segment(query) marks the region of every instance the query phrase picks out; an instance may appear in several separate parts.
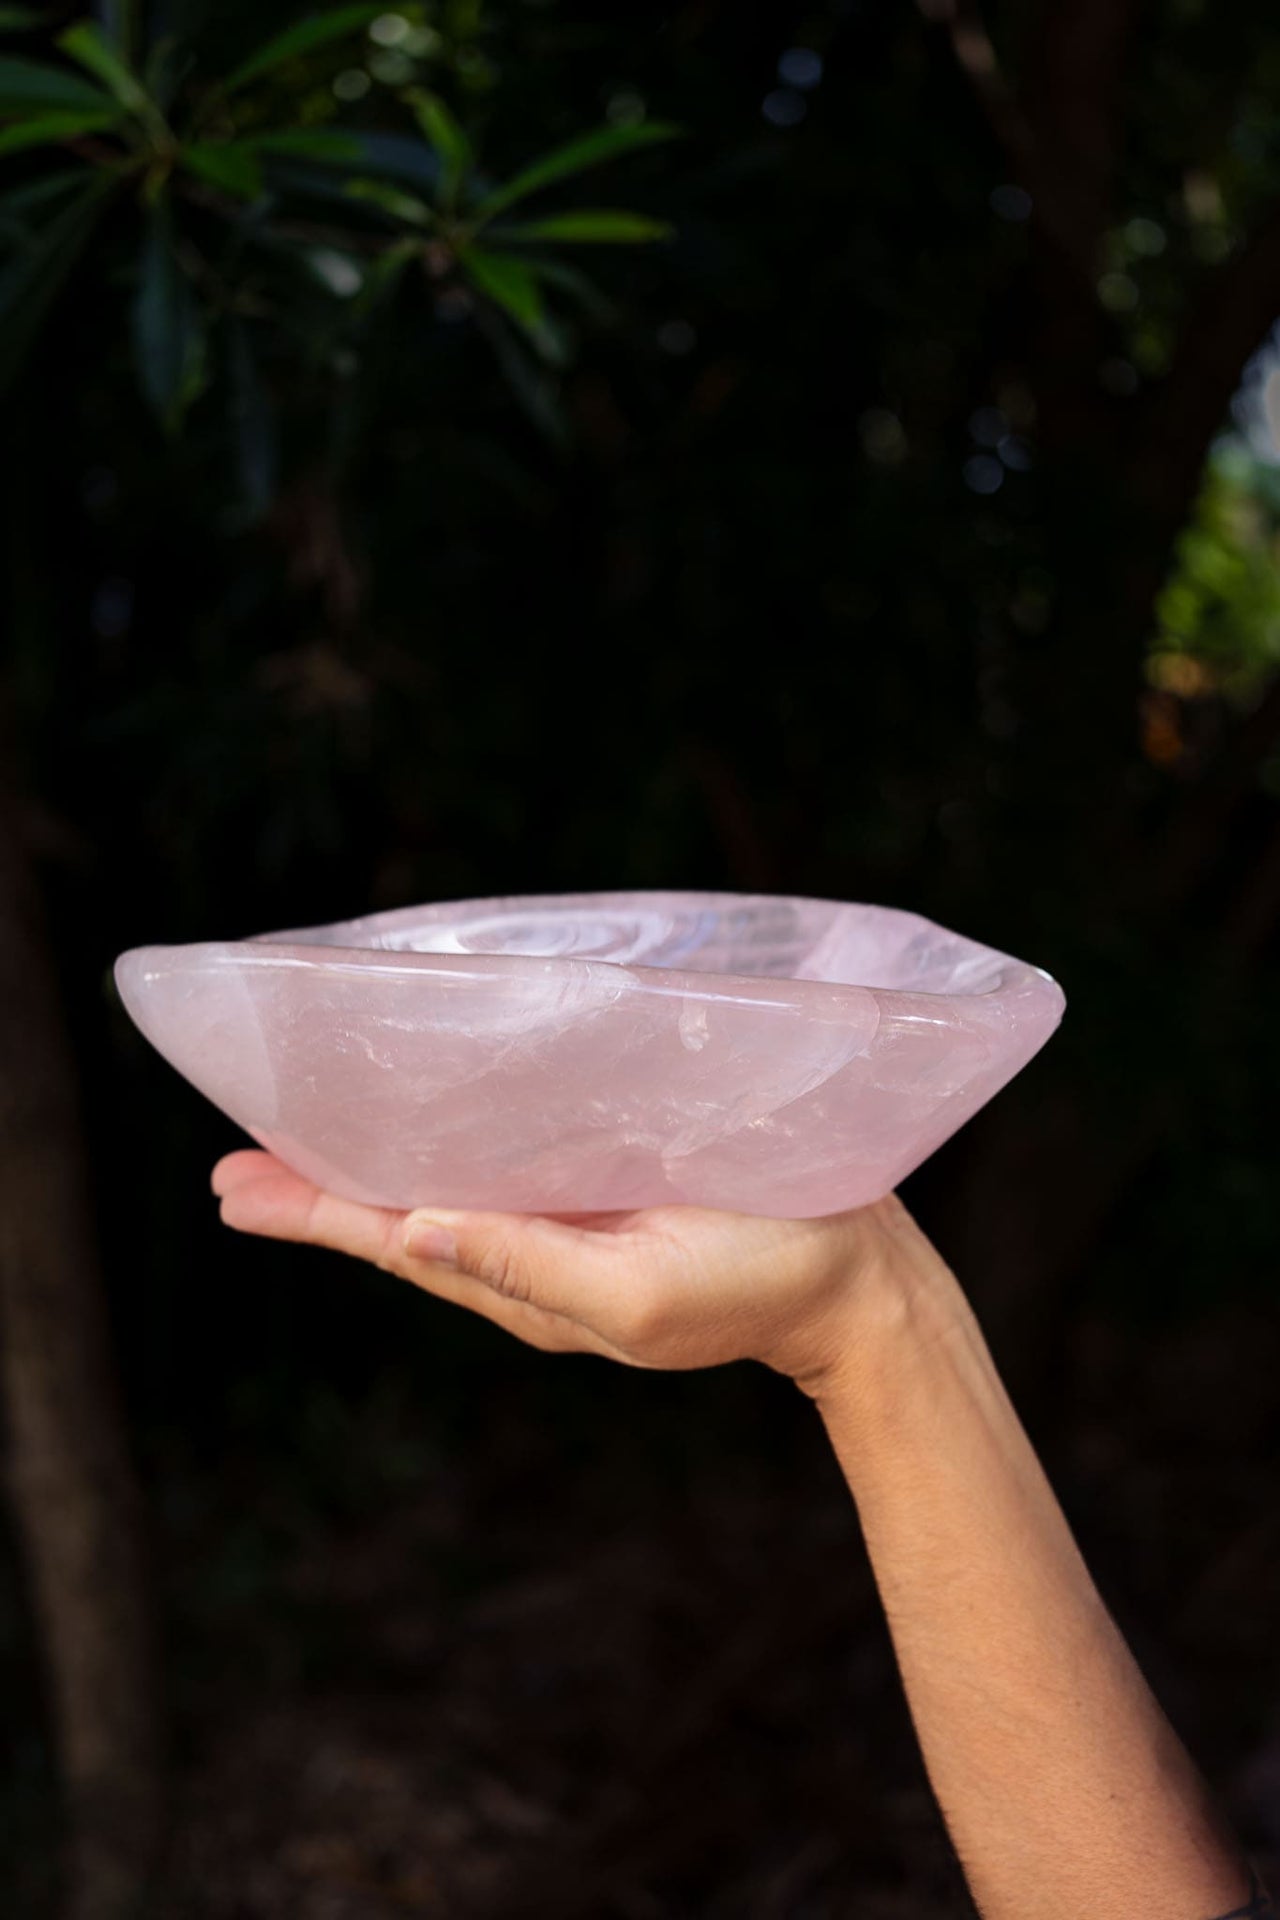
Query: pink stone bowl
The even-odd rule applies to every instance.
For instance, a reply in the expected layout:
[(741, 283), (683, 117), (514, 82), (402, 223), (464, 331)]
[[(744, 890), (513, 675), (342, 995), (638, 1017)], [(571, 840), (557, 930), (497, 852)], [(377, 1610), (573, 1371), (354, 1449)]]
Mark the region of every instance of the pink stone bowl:
[(1065, 997), (1049, 975), (906, 912), (880, 907), (768, 896), (673, 892), (532, 897), (439, 904), (242, 941), (133, 949), (116, 962), (118, 989), (133, 1020), (164, 1057), (254, 1138), (307, 1178), (346, 1198), (403, 1209), (427, 1204), (557, 1213), (687, 1203), (779, 1216), (810, 1217), (860, 1205), (888, 1193), (1024, 1066), (1059, 1024)]

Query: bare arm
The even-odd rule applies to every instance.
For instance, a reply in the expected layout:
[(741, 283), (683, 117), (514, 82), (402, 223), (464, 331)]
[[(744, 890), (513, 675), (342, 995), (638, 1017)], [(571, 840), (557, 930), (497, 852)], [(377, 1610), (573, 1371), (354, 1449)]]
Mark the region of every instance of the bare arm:
[(930, 1777), (979, 1908), (991, 1920), (1115, 1919), (1147, 1914), (1184, 1920), (1273, 1913), (1222, 1824), (1189, 1757), (1163, 1715), (1101, 1600), (1041, 1468), (1003, 1388), (971, 1311), (950, 1273), (904, 1213), (893, 1219), (895, 1273), (870, 1332), (865, 1318), (847, 1356), (819, 1376), (813, 1390), (858, 1508)]
[(1275, 1920), (1274, 1908), (1248, 1869), (1100, 1599), (955, 1279), (897, 1201), (821, 1221), (784, 1222), (675, 1208), (575, 1222), (464, 1214), (401, 1215), (355, 1206), (318, 1192), (262, 1153), (232, 1154), (214, 1174), (229, 1225), (333, 1247), (372, 1261), (550, 1351), (590, 1351), (630, 1365), (684, 1369), (755, 1357), (794, 1379), (816, 1402), (856, 1502), (930, 1776), (978, 1905), (989, 1920)]

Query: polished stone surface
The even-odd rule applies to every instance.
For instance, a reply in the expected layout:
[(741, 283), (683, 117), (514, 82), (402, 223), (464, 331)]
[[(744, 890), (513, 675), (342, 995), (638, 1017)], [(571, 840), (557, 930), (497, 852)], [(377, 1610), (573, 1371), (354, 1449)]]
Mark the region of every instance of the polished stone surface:
[(164, 1056), (235, 1121), (299, 1172), (341, 1196), (403, 1208), (425, 1205), (549, 1211), (620, 1209), (678, 1201), (783, 1216), (809, 1216), (856, 1206), (889, 1192), (1026, 1064), (1060, 1021), (1064, 996), (1047, 974), (902, 911), (805, 899), (686, 893), (634, 893), (455, 902), (238, 942), (134, 949), (116, 963), (118, 988), (134, 1021)]

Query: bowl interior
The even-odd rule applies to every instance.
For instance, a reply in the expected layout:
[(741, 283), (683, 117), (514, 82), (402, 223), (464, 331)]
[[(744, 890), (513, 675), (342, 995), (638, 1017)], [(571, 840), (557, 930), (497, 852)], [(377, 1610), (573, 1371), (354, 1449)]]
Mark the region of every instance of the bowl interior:
[(401, 910), (333, 925), (260, 936), (270, 943), (411, 953), (578, 957), (620, 965), (730, 975), (813, 980), (928, 993), (981, 993), (998, 985), (1006, 964), (1004, 957), (911, 914), (892, 909), (806, 899), (682, 893), (560, 896), (453, 903)]

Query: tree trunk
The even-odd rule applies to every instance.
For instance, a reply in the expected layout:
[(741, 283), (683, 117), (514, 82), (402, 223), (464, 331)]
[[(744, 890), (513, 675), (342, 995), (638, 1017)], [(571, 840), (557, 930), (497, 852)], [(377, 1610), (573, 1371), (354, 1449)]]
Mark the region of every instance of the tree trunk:
[(46, 1668), (50, 1712), (66, 1791), (69, 1828), (66, 1912), (69, 1920), (121, 1920), (140, 1911), (159, 1836), (160, 1772), (150, 1610), (141, 1541), (140, 1507), (114, 1389), (72, 1064), (55, 991), (40, 902), (26, 855), (14, 796), (0, 786), (0, 1371), (7, 1430), (7, 1481)]

